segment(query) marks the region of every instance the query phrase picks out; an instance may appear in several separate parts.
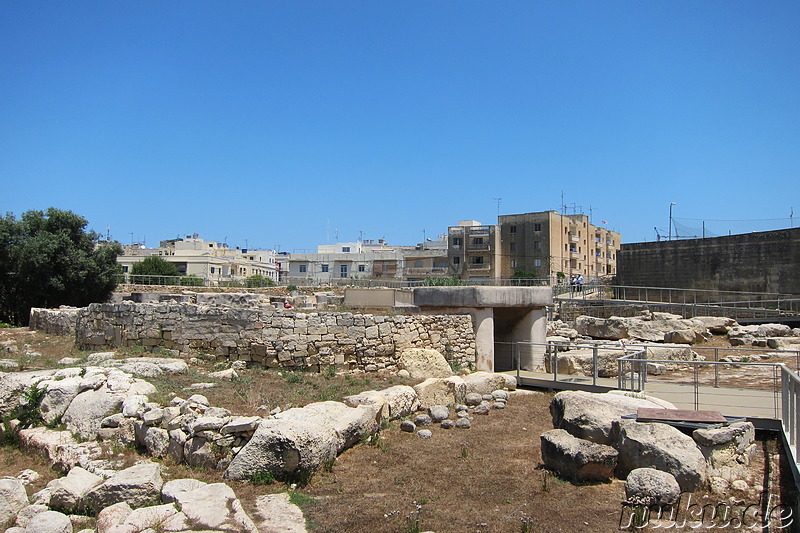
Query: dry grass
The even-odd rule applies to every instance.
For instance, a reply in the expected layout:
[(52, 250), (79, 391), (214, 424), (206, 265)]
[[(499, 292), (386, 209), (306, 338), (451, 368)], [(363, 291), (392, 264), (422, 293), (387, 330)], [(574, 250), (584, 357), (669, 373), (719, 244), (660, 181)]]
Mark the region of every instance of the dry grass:
[[(376, 442), (360, 444), (342, 454), (329, 471), (318, 472), (308, 485), (292, 492), (293, 500), (301, 504), (313, 532), (389, 532), (410, 533), (429, 530), (439, 532), (535, 532), (618, 531), (624, 493), (623, 482), (577, 485), (562, 481), (542, 469), (539, 434), (552, 428), (549, 405), (553, 393), (514, 394), (505, 410), (494, 410), (487, 416), (476, 416), (471, 430), (433, 428), (433, 438), (426, 440), (399, 430), (397, 421), (384, 429)], [(255, 414), (260, 406), (285, 408), (323, 399), (335, 399), (367, 389), (381, 389), (404, 381), (390, 376), (352, 376), (323, 373), (282, 372), (247, 369), (233, 382), (222, 382), (215, 388), (196, 391), (206, 395), (213, 405), (225, 407), (238, 414)], [(42, 367), (65, 356), (80, 357), (85, 354), (72, 349), (70, 340), (17, 329), (0, 329), (0, 341), (15, 337), (43, 355), (31, 365)], [(17, 475), (23, 468), (33, 468), (43, 475), (31, 493), (56, 476), (45, 460), (6, 446), (0, 448), (0, 475)], [(204, 374), (216, 369), (213, 359), (193, 366), (190, 375), (150, 380), (160, 389), (158, 401), (166, 401), (173, 393), (185, 397), (194, 392), (186, 387), (193, 382), (209, 381)], [(255, 499), (260, 495), (288, 490), (282, 483), (256, 485), (246, 482), (229, 482), (249, 513), (255, 518)], [(223, 482), (221, 472), (192, 468), (163, 460), (166, 479), (190, 477), (209, 482)], [(774, 484), (788, 470), (776, 460), (769, 462)], [(137, 457), (131, 450), (109, 449), (109, 453), (131, 463)], [(755, 475), (764, 470), (763, 454), (754, 463)], [(702, 501), (717, 501), (703, 494), (696, 495)], [(150, 355), (133, 350), (128, 355)], [(0, 358), (12, 358), (16, 354), (1, 354)]]

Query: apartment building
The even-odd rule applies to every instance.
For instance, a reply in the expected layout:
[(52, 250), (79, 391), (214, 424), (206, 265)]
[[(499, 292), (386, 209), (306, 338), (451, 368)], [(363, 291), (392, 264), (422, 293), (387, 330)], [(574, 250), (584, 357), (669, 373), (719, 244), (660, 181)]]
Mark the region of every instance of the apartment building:
[(450, 274), (467, 281), (472, 280), (488, 280), (500, 278), (502, 273), (501, 262), (500, 233), (496, 225), (484, 225), (474, 220), (461, 220), (457, 226), (448, 227), (448, 249), (447, 253), (449, 270)]
[(181, 274), (198, 276), (212, 283), (243, 280), (250, 276), (259, 275), (271, 279), (277, 283), (279, 279), (279, 269), (274, 250), (254, 250), (239, 248), (230, 249), (225, 244), (212, 241), (206, 241), (195, 234), (182, 239), (174, 239), (161, 241), (158, 248), (146, 248), (139, 245), (123, 246), (123, 255), (117, 257), (117, 261), (122, 267), (124, 273), (128, 273), (133, 265), (148, 256), (156, 255), (175, 265)]
[(502, 259), (501, 276), (507, 278), (520, 271), (532, 273), (538, 278), (548, 278), (555, 283), (559, 277), (568, 278), (573, 275), (582, 275), (587, 278), (608, 276), (616, 274), (616, 262), (621, 243), (621, 235), (602, 226), (596, 226), (589, 221), (589, 217), (583, 214), (562, 215), (554, 211), (499, 216), (500, 252)]
[(281, 259), (281, 264), (287, 263), (288, 267), (282, 280), (290, 284), (308, 283), (319, 284), (332, 283), (343, 280), (408, 281), (420, 281), (427, 278), (447, 275), (447, 242), (444, 235), (437, 241), (429, 241), (412, 246), (391, 246), (382, 239), (357, 241), (318, 246), (316, 253), (292, 253)]

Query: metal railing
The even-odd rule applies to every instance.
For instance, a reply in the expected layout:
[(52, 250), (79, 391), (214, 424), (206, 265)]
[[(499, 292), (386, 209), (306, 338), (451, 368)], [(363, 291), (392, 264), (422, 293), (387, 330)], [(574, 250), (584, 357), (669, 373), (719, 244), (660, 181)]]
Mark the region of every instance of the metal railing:
[(795, 464), (797, 464), (800, 453), (800, 376), (796, 373), (782, 365), (781, 368), (781, 411), (780, 418), (787, 445)]
[(800, 296), (791, 294), (695, 289), (604, 285), (597, 282), (588, 282), (581, 287), (564, 283), (553, 286), (554, 296), (559, 297), (569, 295), (569, 298), (618, 300), (628, 302), (655, 302), (668, 304), (718, 306), (729, 308), (766, 309), (800, 314)]
[[(716, 377), (720, 367), (729, 367), (733, 365), (740, 367), (760, 367), (772, 369), (772, 385), (771, 389), (772, 399), (773, 418), (780, 419), (781, 415), (781, 368), (789, 370), (784, 363), (737, 362), (733, 363), (722, 361), (678, 361), (670, 359), (656, 359), (648, 358), (646, 351), (620, 357), (617, 361), (618, 367), (618, 386), (619, 390), (642, 391), (647, 390), (648, 375), (647, 370), (647, 365), (656, 363), (665, 364), (677, 364), (688, 365), (692, 367), (692, 383), (679, 383), (683, 386), (692, 386), (692, 403), (695, 410), (705, 407), (717, 407), (700, 400), (701, 376), (700, 368), (712, 366)], [(711, 388), (720, 388), (718, 384)]]

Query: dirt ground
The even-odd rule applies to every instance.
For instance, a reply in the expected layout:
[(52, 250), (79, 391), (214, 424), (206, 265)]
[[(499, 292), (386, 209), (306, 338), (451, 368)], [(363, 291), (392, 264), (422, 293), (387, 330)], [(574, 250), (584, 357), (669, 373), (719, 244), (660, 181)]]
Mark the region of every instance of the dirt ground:
[[(392, 422), (373, 442), (359, 444), (343, 453), (329, 471), (320, 471), (307, 486), (291, 488), (281, 484), (255, 485), (245, 482), (230, 483), (247, 510), (255, 516), (255, 499), (261, 494), (292, 490), (293, 500), (302, 505), (310, 530), (321, 533), (368, 532), (418, 533), (422, 531), (453, 533), (616, 531), (631, 518), (631, 512), (623, 508), (624, 482), (577, 485), (559, 479), (542, 468), (539, 435), (552, 428), (549, 406), (553, 393), (546, 391), (522, 391), (512, 395), (505, 410), (494, 410), (487, 416), (476, 415), (470, 430), (432, 428), (433, 437), (426, 440), (399, 430), (399, 422)], [(239, 414), (264, 414), (263, 409), (305, 404), (322, 399), (336, 399), (361, 390), (378, 389), (405, 382), (390, 376), (346, 376), (321, 373), (281, 372), (247, 369), (233, 382), (221, 382), (214, 388), (196, 391), (208, 396), (213, 405), (224, 406)], [(0, 342), (13, 338), (41, 355), (22, 357), (17, 354), (0, 352), (0, 358), (15, 361), (23, 368), (51, 367), (63, 356), (83, 358), (87, 354), (76, 350), (69, 339), (18, 329), (0, 329)], [(751, 475), (779, 498), (788, 470), (781, 462), (776, 441), (768, 435), (759, 435), (758, 448)], [(43, 476), (30, 490), (31, 494), (59, 475), (43, 460), (7, 445), (0, 447), (0, 476), (15, 475), (27, 467), (37, 470)], [(159, 388), (160, 402), (174, 394), (189, 395), (191, 383), (212, 381), (204, 374), (217, 368), (213, 359), (198, 361), (187, 376), (152, 381)], [(221, 481), (221, 473), (188, 468), (165, 461), (165, 478), (196, 477), (210, 482)], [(732, 494), (745, 504), (732, 508), (736, 511), (765, 508), (756, 494)], [(695, 528), (689, 522), (686, 530), (740, 531), (744, 528), (713, 522), (713, 527)], [(699, 493), (691, 495), (694, 503), (717, 505), (722, 497)], [(126, 449), (130, 461), (136, 459), (135, 453)], [(795, 496), (786, 489), (785, 502)]]

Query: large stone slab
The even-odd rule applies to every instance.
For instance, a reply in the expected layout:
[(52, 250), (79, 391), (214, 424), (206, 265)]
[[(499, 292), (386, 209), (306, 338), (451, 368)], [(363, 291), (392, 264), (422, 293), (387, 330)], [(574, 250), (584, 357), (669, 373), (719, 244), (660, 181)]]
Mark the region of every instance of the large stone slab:
[(159, 504), (163, 482), (161, 475), (161, 467), (158, 463), (147, 462), (130, 467), (121, 471), (87, 493), (85, 497), (86, 504), (96, 512), (116, 503), (125, 502), (133, 508)]
[(417, 379), (424, 379), (432, 377), (437, 378), (445, 378), (453, 375), (453, 371), (444, 356), (438, 350), (422, 348), (414, 348), (401, 351), (398, 360), (398, 366), (407, 370), (412, 378)]
[(101, 422), (106, 416), (119, 412), (124, 398), (123, 394), (112, 392), (103, 387), (97, 390), (88, 390), (76, 395), (62, 417), (62, 422), (66, 425), (67, 429), (85, 439), (95, 439), (101, 426)]
[(193, 529), (237, 533), (258, 533), (258, 529), (252, 520), (243, 509), (241, 504), (230, 487), (223, 483), (215, 483), (203, 486), (191, 491), (180, 492), (175, 495), (181, 511), (193, 526)]
[(412, 387), (405, 385), (398, 385), (379, 391), (367, 391), (354, 395), (349, 396), (344, 398), (344, 403), (351, 407), (355, 407), (359, 405), (370, 405), (378, 409), (382, 418), (391, 420), (407, 416), (416, 411), (419, 406), (419, 400), (416, 392)]
[(623, 415), (635, 415), (638, 408), (643, 407), (656, 408), (663, 407), (649, 400), (608, 393), (600, 394), (581, 391), (563, 391), (555, 395), (549, 406), (554, 428), (564, 429), (574, 436), (600, 444), (612, 445), (613, 441), (612, 434), (612, 422), (620, 420)]
[(360, 440), (363, 436), (373, 432), (378, 428), (379, 411), (375, 407), (364, 405), (352, 408), (338, 402), (319, 402), (300, 408), (290, 409), (271, 418), (262, 421), (253, 436), (232, 460), (225, 473), (226, 479), (248, 479), (267, 473), (277, 479), (292, 479), (309, 477), (322, 465), (333, 460), (342, 450)]
[(453, 405), (465, 402), (466, 394), (466, 382), (461, 377), (455, 376), (448, 378), (430, 378), (419, 384), (413, 387), (417, 395), (419, 402), (421, 408), (428, 408), (434, 405)]
[(555, 471), (565, 478), (578, 482), (592, 480), (608, 480), (613, 477), (617, 462), (617, 450), (610, 446), (595, 443), (585, 440), (576, 438), (563, 429), (555, 429), (544, 433), (540, 436), (542, 457), (545, 467)]
[(674, 427), (659, 423), (640, 423), (633, 420), (624, 419), (613, 422), (613, 435), (615, 446), (619, 452), (617, 471), (618, 477), (625, 478), (633, 470), (639, 468), (652, 468), (671, 473), (684, 491), (695, 491), (706, 480), (706, 461), (700, 449), (693, 439)]

